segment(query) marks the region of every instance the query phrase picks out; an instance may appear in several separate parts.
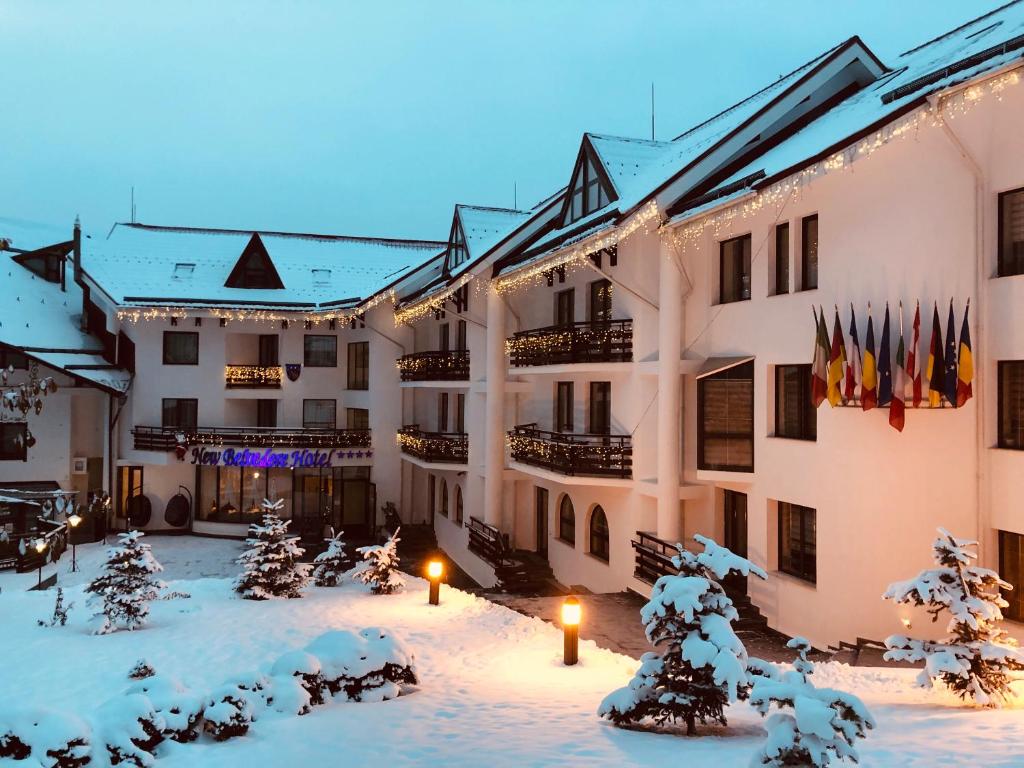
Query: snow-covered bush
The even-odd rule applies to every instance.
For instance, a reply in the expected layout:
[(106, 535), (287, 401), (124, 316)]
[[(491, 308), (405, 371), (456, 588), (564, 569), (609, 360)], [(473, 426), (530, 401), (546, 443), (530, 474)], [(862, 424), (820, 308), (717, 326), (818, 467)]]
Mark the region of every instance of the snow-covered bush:
[(234, 685), (225, 685), (211, 697), (204, 711), (204, 730), (217, 741), (223, 741), (246, 734), (254, 718), (253, 707), (246, 694)]
[(245, 542), (248, 548), (236, 561), (243, 566), (243, 572), (235, 581), (235, 591), (247, 599), (262, 600), (278, 597), (289, 598), (301, 598), (301, 591), (308, 581), (308, 566), (298, 562), (304, 551), (298, 544), (298, 537), (288, 535), (289, 521), (281, 521), (279, 514), (285, 504), (283, 500), (272, 502), (266, 498), (262, 503), (264, 513), (262, 525), (253, 524), (249, 528), (249, 536)]
[(141, 768), (147, 768), (154, 763), (153, 751), (163, 739), (164, 721), (147, 696), (132, 693), (109, 700), (97, 710), (95, 721), (98, 725), (98, 742), (104, 744), (111, 764), (116, 765), (123, 763)]
[(648, 639), (660, 651), (642, 655), (640, 667), (629, 685), (612, 692), (599, 705), (598, 714), (618, 725), (634, 724), (648, 719), (659, 725), (681, 720), (685, 722), (688, 734), (694, 734), (698, 720), (702, 724), (713, 721), (726, 725), (724, 709), (728, 703), (744, 696), (751, 682), (746, 649), (733, 630), (732, 622), (738, 618), (738, 613), (718, 581), (733, 573), (767, 578), (763, 570), (710, 539), (699, 535), (693, 538), (705, 548), (700, 554), (691, 553), (677, 543), (678, 554), (671, 560), (680, 574), (661, 576), (654, 586), (650, 601), (640, 610)]
[(163, 721), (162, 736), (184, 744), (193, 741), (198, 737), (204, 708), (204, 698), (191, 691), (175, 677), (163, 674), (150, 676), (140, 680), (128, 688), (128, 693), (145, 695)]
[[(285, 653), (275, 662), (271, 670), (271, 674), (276, 680), (280, 678), (295, 678), (299, 680), (309, 697), (309, 703), (313, 706), (324, 704), (324, 694), (325, 686), (324, 679), (321, 673), (321, 662), (315, 655), (301, 650), (294, 650)], [(278, 687), (275, 683), (274, 692), (275, 701), (278, 694)], [(297, 714), (305, 714), (304, 711)]]
[(95, 634), (107, 634), (121, 627), (131, 630), (144, 626), (148, 617), (150, 602), (158, 598), (160, 590), (165, 588), (166, 584), (154, 578), (154, 574), (164, 570), (151, 553), (150, 546), (141, 541), (144, 534), (138, 531), (119, 534), (119, 543), (108, 550), (106, 562), (101, 573), (87, 586), (85, 591), (92, 594), (91, 602), (101, 607), (95, 618), (99, 621)]
[(69, 612), (74, 606), (73, 602), (64, 605), (64, 596), (62, 587), (58, 587), (56, 591), (56, 595), (54, 611), (52, 617), (48, 620), (37, 620), (38, 625), (45, 627), (65, 626), (67, 622)]
[(335, 696), (343, 696), (351, 701), (382, 701), (400, 696), (403, 685), (414, 685), (418, 682), (413, 654), (402, 642), (387, 630), (374, 627), (362, 630), (357, 634), (340, 630), (327, 632), (314, 639), (306, 648), (307, 652), (319, 659), (321, 675), (328, 690)]
[(155, 672), (154, 668), (150, 665), (146, 659), (140, 658), (128, 673), (129, 679), (136, 680), (141, 680), (145, 678), (153, 676)]
[(313, 579), (315, 586), (328, 587), (335, 587), (341, 582), (343, 573), (351, 567), (350, 559), (344, 550), (343, 531), (330, 539), (326, 550), (314, 559)]
[(49, 768), (80, 768), (90, 762), (92, 749), (92, 733), (87, 723), (75, 716), (45, 709), (17, 712), (0, 709), (0, 758), (10, 758), (14, 760), (32, 759), (33, 764)]
[(392, 594), (404, 588), (405, 580), (398, 570), (399, 563), (398, 548), (398, 534), (400, 529), (396, 529), (394, 533), (383, 545), (369, 546), (357, 549), (363, 559), (356, 570), (355, 578), (362, 583), (370, 586), (372, 594)]
[(893, 661), (926, 662), (916, 681), (921, 687), (931, 688), (936, 677), (961, 698), (970, 698), (979, 705), (998, 707), (1010, 696), (1010, 673), (1024, 669), (1024, 655), (1001, 627), (1002, 609), (1008, 605), (998, 590), (1013, 588), (994, 571), (970, 564), (977, 556), (974, 549), (978, 542), (954, 537), (941, 527), (933, 546), (935, 560), (939, 567), (922, 571), (911, 580), (890, 584), (883, 597), (899, 603), (925, 606), (935, 622), (943, 611), (951, 612), (946, 638), (940, 641), (918, 640), (900, 634), (887, 637), (885, 659)]
[(799, 653), (792, 670), (781, 673), (777, 679), (761, 676), (754, 683), (750, 696), (750, 704), (765, 716), (768, 738), (755, 758), (753, 765), (780, 768), (788, 766), (828, 766), (833, 758), (858, 762), (859, 758), (854, 742), (875, 726), (875, 721), (858, 697), (844, 692), (816, 687), (808, 680), (814, 671), (814, 664), (806, 658), (811, 645), (804, 639), (797, 637), (789, 641), (786, 645)]

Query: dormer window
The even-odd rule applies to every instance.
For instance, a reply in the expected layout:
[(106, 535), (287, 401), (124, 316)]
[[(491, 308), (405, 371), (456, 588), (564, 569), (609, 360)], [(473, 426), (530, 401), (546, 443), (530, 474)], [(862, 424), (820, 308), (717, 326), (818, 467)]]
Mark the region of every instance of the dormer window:
[(585, 143), (577, 161), (562, 226), (570, 224), (585, 217), (609, 204), (613, 198), (606, 177), (598, 170), (598, 163), (589, 144)]
[(196, 265), (193, 263), (176, 263), (174, 267), (173, 276), (176, 279), (187, 279), (192, 276)]
[(283, 284), (258, 233), (254, 233), (240, 256), (226, 282), (224, 286), (232, 288), (261, 289), (283, 289)]
[(449, 272), (450, 271), (468, 260), (469, 254), (462, 229), (457, 218), (454, 223), (449, 246), (447, 267)]
[(313, 269), (312, 274), (313, 284), (317, 286), (324, 286), (330, 284), (331, 270), (327, 269)]

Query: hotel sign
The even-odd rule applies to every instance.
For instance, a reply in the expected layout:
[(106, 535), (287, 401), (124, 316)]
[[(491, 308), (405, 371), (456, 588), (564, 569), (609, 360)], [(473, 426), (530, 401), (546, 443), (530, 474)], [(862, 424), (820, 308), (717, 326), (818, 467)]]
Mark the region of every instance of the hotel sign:
[(372, 451), (368, 448), (357, 449), (349, 448), (285, 449), (273, 447), (258, 449), (223, 447), (209, 448), (203, 447), (193, 447), (191, 451), (191, 464), (203, 466), (280, 468), (322, 468), (336, 466), (353, 459), (372, 458)]

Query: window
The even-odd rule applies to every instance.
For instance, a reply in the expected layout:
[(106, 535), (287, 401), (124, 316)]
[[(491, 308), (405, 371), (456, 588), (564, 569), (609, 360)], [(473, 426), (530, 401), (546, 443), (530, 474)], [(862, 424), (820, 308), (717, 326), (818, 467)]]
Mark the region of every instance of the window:
[(606, 206), (610, 201), (610, 196), (597, 169), (597, 164), (592, 157), (590, 152), (585, 148), (581, 153), (574, 174), (574, 179), (571, 185), (572, 190), (563, 224), (570, 224)]
[(1010, 605), (1002, 611), (1006, 618), (1018, 621), (1024, 621), (1024, 536), (1014, 533), (999, 530), (999, 576), (1005, 581), (1012, 585), (1012, 590), (1002, 590), (1001, 595)]
[(448, 323), (441, 323), (439, 326), (439, 345), (438, 347), (439, 351), (446, 352), (450, 350), (450, 328)]
[(465, 393), (458, 393), (456, 396), (455, 423), (454, 431), (461, 434), (465, 433)]
[(18, 460), (23, 461), (27, 460), (27, 422), (2, 422), (0, 426), (0, 460)]
[(816, 509), (779, 501), (778, 507), (779, 531), (778, 535), (779, 549), (779, 570), (783, 572), (813, 583), (816, 581)]
[(330, 399), (304, 399), (303, 404), (303, 429), (336, 429), (336, 400)]
[(598, 558), (607, 562), (609, 559), (609, 530), (606, 515), (602, 507), (598, 505), (594, 509), (591, 515), (589, 535), (590, 545), (590, 554)]
[(776, 225), (775, 232), (775, 277), (774, 292), (777, 295), (789, 293), (790, 234), (789, 222)]
[(561, 500), (559, 507), (559, 520), (558, 535), (559, 539), (568, 544), (575, 546), (575, 517), (573, 505), (568, 495), (564, 495)]
[(279, 366), (279, 343), (277, 334), (261, 334), (259, 337), (259, 344), (258, 353), (260, 366), (269, 367)]
[(591, 434), (605, 435), (610, 434), (611, 422), (610, 382), (590, 382), (590, 421), (589, 430)]
[(751, 235), (747, 235), (720, 242), (720, 291), (719, 302), (724, 304), (750, 299), (751, 281)]
[(304, 366), (309, 367), (337, 367), (337, 337), (326, 335), (312, 335), (306, 334), (304, 338)]
[(232, 288), (259, 289), (283, 289), (283, 284), (258, 233), (254, 233), (239, 258), (227, 279), (225, 286)]
[(351, 390), (367, 390), (369, 375), (369, 342), (353, 342), (348, 344), (347, 388)]
[(804, 440), (816, 440), (816, 413), (811, 396), (811, 365), (807, 364), (775, 366), (775, 436)]
[(999, 194), (998, 235), (998, 276), (1008, 276), (1024, 274), (1024, 188)]
[(312, 276), (313, 284), (317, 286), (322, 286), (329, 285), (331, 277), (331, 269), (312, 269)]
[(464, 519), (464, 510), (462, 489), (460, 485), (456, 485), (455, 496), (455, 522), (462, 527)]
[(277, 400), (271, 399), (259, 399), (257, 402), (257, 426), (264, 428), (275, 428), (277, 425)]
[(163, 335), (163, 365), (198, 365), (198, 351), (199, 333), (193, 332), (165, 331)]
[(998, 366), (998, 447), (1019, 450), (1024, 450), (1024, 361), (999, 361)]
[(561, 290), (555, 294), (555, 325), (562, 327), (571, 326), (574, 322), (574, 310), (575, 298), (574, 289)]
[(753, 361), (730, 367), (703, 377), (698, 382), (698, 468), (704, 470), (752, 472), (754, 461), (753, 430), (754, 396)]
[(454, 222), (448, 251), (447, 266), (449, 271), (460, 265), (469, 259), (469, 255), (462, 229), (457, 218)]
[(428, 512), (430, 520), (432, 521), (436, 510), (436, 477), (432, 474), (428, 474)]
[(612, 283), (606, 279), (590, 282), (589, 305), (589, 320), (592, 324), (609, 322), (612, 318)]
[(448, 502), (448, 491), (446, 482), (442, 477), (440, 485), (440, 514), (446, 517), (449, 517)]
[(437, 432), (444, 433), (448, 431), (449, 421), (449, 398), (448, 393), (444, 392), (438, 394), (438, 405)]
[(369, 430), (369, 414), (368, 409), (356, 408), (346, 408), (346, 427), (350, 430)]
[(556, 387), (556, 400), (555, 431), (562, 432), (573, 432), (573, 382), (557, 382)]
[(284, 519), (292, 518), (293, 480), (298, 473), (286, 468), (234, 467), (201, 467), (197, 473), (197, 497), (196, 518), (201, 520), (231, 523), (251, 523), (260, 521), (262, 517), (261, 502), (265, 499), (284, 501), (284, 509), (278, 514)]
[(811, 215), (802, 219), (801, 226), (801, 290), (811, 290), (818, 288), (818, 252), (819, 248), (818, 233), (818, 215)]
[(456, 349), (460, 351), (465, 351), (467, 348), (467, 324), (465, 320), (458, 320), (457, 325)]
[(162, 427), (167, 428), (178, 428), (188, 430), (196, 430), (197, 424), (198, 400), (193, 398), (186, 399), (180, 398), (164, 398), (162, 402)]
[(28, 370), (28, 359), (23, 353), (11, 348), (0, 348), (0, 369), (6, 369), (10, 368)]
[(176, 279), (187, 279), (192, 276), (196, 265), (193, 263), (176, 263), (173, 272), (173, 277)]

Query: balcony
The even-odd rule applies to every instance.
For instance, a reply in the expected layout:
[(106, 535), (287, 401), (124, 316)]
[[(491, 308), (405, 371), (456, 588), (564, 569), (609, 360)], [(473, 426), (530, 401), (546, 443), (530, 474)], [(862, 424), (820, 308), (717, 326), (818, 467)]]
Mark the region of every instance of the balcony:
[(671, 559), (679, 553), (675, 545), (648, 533), (638, 531), (636, 539), (631, 542), (632, 546), (636, 553), (635, 558), (634, 576), (639, 580), (653, 585), (662, 575), (678, 575), (678, 571)]
[(506, 349), (513, 367), (540, 366), (583, 363), (632, 362), (632, 319), (594, 322), (580, 322), (518, 332), (506, 341)]
[(274, 447), (285, 448), (340, 448), (369, 447), (371, 443), (371, 430), (357, 430), (320, 428), (210, 427), (184, 428), (137, 426), (133, 429), (134, 450), (157, 451), (173, 451), (179, 444), (192, 445), (229, 445), (256, 448)]
[(508, 434), (512, 460), (563, 475), (628, 479), (632, 477), (632, 453), (631, 436), (562, 433), (538, 429), (536, 424), (518, 425)]
[(499, 568), (507, 565), (506, 555), (508, 551), (507, 540), (495, 526), (486, 523), (471, 515), (467, 526), (469, 535), (468, 544), (468, 549), (493, 567)]
[(229, 389), (275, 389), (281, 387), (282, 377), (282, 370), (280, 366), (242, 365), (226, 365), (225, 370), (225, 386)]
[(417, 424), (403, 426), (398, 432), (397, 438), (401, 451), (410, 456), (429, 463), (465, 464), (468, 459), (468, 437), (466, 433), (427, 432), (420, 430)]
[(469, 352), (465, 350), (446, 350), (444, 351), (426, 351), (405, 355), (397, 359), (396, 363), (403, 382), (439, 381), (469, 381)]

